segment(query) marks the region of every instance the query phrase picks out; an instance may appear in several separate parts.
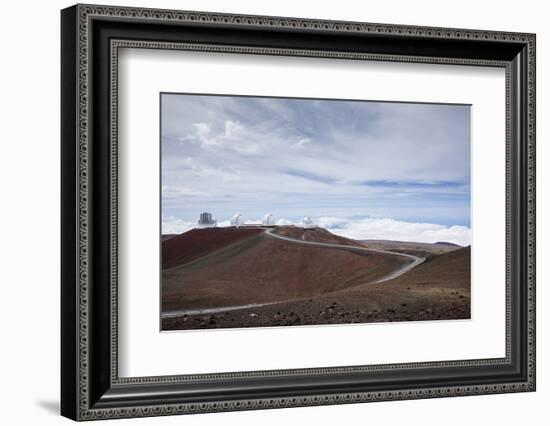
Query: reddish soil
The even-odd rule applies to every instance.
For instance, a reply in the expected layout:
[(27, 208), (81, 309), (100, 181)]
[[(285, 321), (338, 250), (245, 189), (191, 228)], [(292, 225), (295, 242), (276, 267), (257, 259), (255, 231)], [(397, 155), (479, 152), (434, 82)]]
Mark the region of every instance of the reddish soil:
[[(162, 304), (165, 311), (200, 309), (294, 300), (299, 298), (314, 297), (366, 283), (376, 281), (403, 265), (408, 264), (408, 260), (402, 257), (382, 254), (356, 253), (343, 249), (310, 246), (276, 239), (260, 233), (193, 261), (179, 267), (163, 271), (162, 280)], [(312, 230), (308, 230), (310, 238), (316, 237)], [(319, 233), (316, 238), (323, 237), (325, 233)]]
[(461, 248), (461, 246), (449, 243), (436, 243), (432, 244), (428, 243), (406, 242), (399, 241), (377, 240), (363, 240), (359, 243), (368, 248), (379, 249), (387, 251), (410, 254), (426, 258), (430, 258), (435, 255), (439, 255), (453, 251)]
[(368, 284), (348, 287), (342, 290), (254, 308), (248, 308), (214, 314), (185, 315), (162, 319), (162, 330), (170, 330), (204, 328), (249, 327), (350, 323), (466, 319), (470, 318), (470, 248), (466, 247), (445, 254), (435, 255), (426, 262), (407, 273), (393, 280), (378, 284)]
[(162, 246), (162, 269), (171, 268), (182, 265), (202, 257), (213, 252), (263, 232), (262, 228), (208, 228), (204, 229), (193, 229), (182, 234), (171, 236), (163, 239)]

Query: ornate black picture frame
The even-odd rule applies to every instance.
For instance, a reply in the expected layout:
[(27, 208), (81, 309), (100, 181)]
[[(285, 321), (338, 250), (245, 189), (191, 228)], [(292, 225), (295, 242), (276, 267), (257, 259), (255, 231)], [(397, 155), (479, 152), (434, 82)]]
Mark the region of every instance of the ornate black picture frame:
[[(61, 300), (62, 339), (61, 414), (75, 420), (84, 420), (270, 408), (529, 391), (535, 391), (535, 35), (517, 33), (254, 16), (83, 5), (76, 5), (61, 12), (62, 84), (62, 185), (62, 267)], [(120, 47), (172, 49), (312, 57), (502, 67), (506, 72), (507, 205), (506, 220), (506, 352), (505, 358), (362, 366), (328, 366), (324, 368), (173, 376), (122, 378), (118, 377), (117, 276), (117, 54)]]

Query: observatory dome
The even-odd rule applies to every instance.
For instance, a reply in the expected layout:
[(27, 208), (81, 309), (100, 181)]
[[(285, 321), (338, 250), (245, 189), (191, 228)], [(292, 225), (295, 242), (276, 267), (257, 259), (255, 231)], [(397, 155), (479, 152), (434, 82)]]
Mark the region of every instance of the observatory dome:
[(215, 227), (217, 226), (217, 222), (216, 220), (212, 218), (212, 214), (208, 212), (201, 212), (199, 218), (198, 223), (198, 227), (201, 228), (208, 228)]
[(315, 226), (312, 219), (309, 216), (304, 218), (302, 224), (304, 228), (311, 228), (315, 227)]
[(272, 214), (270, 213), (268, 213), (264, 215), (262, 221), (262, 225), (267, 226), (275, 225), (274, 224), (274, 219)]
[(242, 214), (238, 213), (234, 215), (233, 216), (231, 220), (231, 225), (237, 227), (244, 225), (244, 220)]

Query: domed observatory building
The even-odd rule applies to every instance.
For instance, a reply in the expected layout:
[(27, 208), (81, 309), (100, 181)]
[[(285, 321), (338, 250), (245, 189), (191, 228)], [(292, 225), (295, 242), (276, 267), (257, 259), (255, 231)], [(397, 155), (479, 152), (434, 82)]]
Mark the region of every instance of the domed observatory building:
[(244, 225), (244, 219), (242, 215), (243, 214), (238, 213), (234, 215), (231, 220), (231, 226), (237, 227), (237, 228)]
[(274, 226), (275, 224), (273, 216), (273, 214), (269, 213), (268, 213), (264, 215), (262, 221), (262, 226)]
[(310, 218), (312, 217), (305, 217), (302, 222), (302, 226), (307, 229), (314, 228), (315, 228), (315, 224), (314, 224), (312, 219)]
[(201, 212), (198, 222), (198, 227), (201, 228), (209, 228), (216, 227), (217, 225), (217, 221), (212, 218), (212, 214), (208, 212), (203, 212), (202, 214)]

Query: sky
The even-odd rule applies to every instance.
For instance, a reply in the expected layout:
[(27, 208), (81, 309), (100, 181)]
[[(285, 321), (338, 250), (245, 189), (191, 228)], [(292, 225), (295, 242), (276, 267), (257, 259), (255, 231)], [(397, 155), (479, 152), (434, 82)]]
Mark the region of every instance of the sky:
[(464, 245), (470, 244), (470, 105), (456, 105), (227, 96), (180, 94), (161, 94), (162, 233), (184, 232), (196, 225), (200, 212), (207, 211), (224, 226), (235, 213), (241, 213), (248, 222), (257, 222), (269, 211), (280, 224), (299, 224), (305, 216), (334, 233), (357, 239), (387, 239), (428, 242), (449, 241)]

